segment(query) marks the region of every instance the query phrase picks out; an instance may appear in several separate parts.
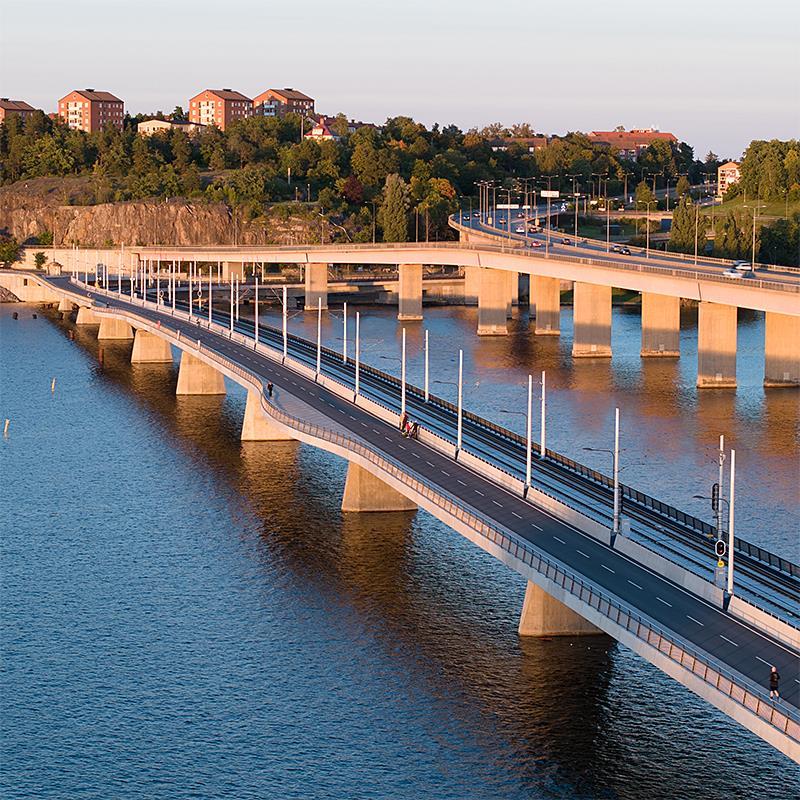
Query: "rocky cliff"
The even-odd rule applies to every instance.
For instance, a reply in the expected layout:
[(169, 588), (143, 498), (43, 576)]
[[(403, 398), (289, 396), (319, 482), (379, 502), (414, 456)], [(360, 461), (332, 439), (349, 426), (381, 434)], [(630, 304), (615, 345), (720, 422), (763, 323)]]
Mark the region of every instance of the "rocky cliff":
[(0, 187), (0, 229), (21, 242), (29, 241), (46, 231), (53, 234), (56, 246), (76, 244), (91, 247), (107, 247), (123, 243), (133, 245), (167, 243), (175, 245), (292, 243), (298, 241), (313, 241), (320, 236), (319, 221), (312, 225), (309, 213), (298, 208), (294, 212), (284, 206), (254, 220), (242, 220), (241, 214), (222, 203), (192, 203), (182, 199), (137, 201), (91, 205), (71, 205), (68, 201), (72, 198), (82, 178), (43, 178)]

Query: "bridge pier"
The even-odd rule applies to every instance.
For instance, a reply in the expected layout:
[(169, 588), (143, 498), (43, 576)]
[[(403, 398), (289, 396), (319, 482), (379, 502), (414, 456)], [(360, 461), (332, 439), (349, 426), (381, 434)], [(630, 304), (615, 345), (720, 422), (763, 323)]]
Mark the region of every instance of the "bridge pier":
[(556, 278), (537, 276), (532, 276), (531, 283), (531, 302), (535, 307), (535, 323), (534, 334), (539, 335), (560, 335), (560, 280)]
[(737, 384), (736, 379), (737, 319), (737, 307), (709, 302), (700, 302), (698, 316), (698, 354), (697, 387), (735, 388)]
[(518, 305), (519, 295), (519, 273), (512, 271), (507, 272), (509, 282), (508, 293), (508, 298), (506, 312), (507, 319), (511, 319), (513, 316), (513, 309), (514, 305)]
[(573, 358), (592, 357), (611, 357), (611, 287), (585, 283), (576, 281), (574, 285), (574, 333), (572, 351)]
[(589, 635), (603, 634), (602, 631), (535, 584), (528, 581), (518, 631), (520, 636), (535, 636), (539, 637)]
[(305, 311), (317, 311), (320, 299), (321, 301), (321, 308), (326, 311), (328, 307), (328, 267), (327, 263), (307, 263), (304, 269), (305, 297)]
[(258, 393), (254, 391), (248, 391), (246, 406), (241, 436), (241, 441), (291, 441), (292, 437), (280, 430), (264, 411), (261, 405), (261, 399)]
[(641, 357), (680, 357), (680, 297), (674, 296), (661, 295), (648, 292), (642, 292), (642, 341), (640, 353)]
[(506, 271), (486, 268), (480, 268), (480, 278), (478, 300), (478, 335), (507, 335), (507, 317), (509, 286), (509, 280)]
[(182, 351), (176, 390), (176, 395), (214, 395), (226, 393), (223, 374), (203, 361), (197, 358), (187, 351)]
[(76, 321), (76, 325), (100, 325), (100, 319), (93, 311), (91, 307), (85, 306), (80, 306), (78, 310)]
[(74, 303), (65, 296), (62, 296), (57, 309), (59, 312), (72, 313)]
[(231, 278), (235, 277), (241, 280), (244, 278), (244, 266), (243, 262), (235, 261), (222, 261), (222, 279), (228, 282)]
[(400, 264), (398, 268), (399, 275), (398, 286), (398, 321), (415, 321), (423, 319), (422, 304), (422, 264)]
[(800, 317), (792, 316), (771, 312), (765, 312), (765, 366), (764, 387), (800, 387)]
[(168, 340), (142, 329), (136, 329), (131, 356), (131, 363), (171, 363), (173, 359), (171, 347)]
[(480, 267), (464, 266), (464, 305), (478, 305), (480, 281)]
[(353, 462), (349, 462), (342, 503), (342, 510), (348, 512), (377, 512), (416, 511), (416, 504), (365, 469)]
[(134, 338), (133, 329), (129, 323), (122, 319), (106, 316), (99, 317), (99, 323), (98, 339), (103, 340), (129, 340)]

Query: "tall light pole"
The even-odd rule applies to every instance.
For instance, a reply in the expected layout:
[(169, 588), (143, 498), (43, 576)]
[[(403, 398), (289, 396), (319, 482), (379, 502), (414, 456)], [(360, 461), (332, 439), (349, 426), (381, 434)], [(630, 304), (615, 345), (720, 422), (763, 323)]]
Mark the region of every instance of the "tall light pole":
[(429, 398), (429, 332), (426, 328), (425, 332), (424, 343), (424, 399), (427, 404)]
[(727, 577), (727, 592), (730, 597), (734, 592), (733, 576), (734, 564), (734, 541), (735, 537), (734, 530), (735, 481), (735, 450), (731, 449), (730, 474), (729, 500), (728, 507), (729, 517), (728, 528), (728, 554)]
[(546, 375), (545, 371), (542, 371), (541, 380), (541, 408), (540, 431), (540, 459), (545, 459), (547, 450), (546, 443)]
[(234, 330), (234, 278), (235, 277), (231, 276), (230, 281), (230, 336), (231, 338)]
[(460, 450), (462, 445), (462, 433), (463, 427), (462, 423), (463, 411), (463, 350), (459, 349), (458, 384), (458, 405), (457, 428), (457, 435), (456, 456)]
[(402, 329), (401, 352), (401, 416), (405, 414), (406, 410), (406, 330), (404, 326)]
[[(255, 288), (254, 311), (254, 337), (255, 345), (257, 346), (259, 339), (259, 285), (258, 274), (255, 277)], [(209, 286), (210, 288), (210, 281)], [(210, 297), (209, 302), (210, 304)]]
[(285, 284), (282, 288), (282, 327), (283, 349), (283, 360), (286, 360), (288, 348), (287, 302), (287, 287)]
[(723, 522), (722, 517), (722, 498), (724, 475), (724, 464), (725, 460), (724, 441), (724, 435), (720, 435), (719, 442), (718, 465), (719, 469), (717, 489), (717, 505), (716, 509), (717, 535), (717, 539), (721, 540), (723, 536), (722, 526)]
[(526, 430), (527, 437), (526, 440), (526, 490), (530, 488), (531, 484), (532, 458), (532, 394), (533, 388), (532, 377), (529, 373), (528, 380), (527, 411)]
[(213, 297), (212, 274), (211, 266), (209, 266), (208, 283), (208, 317), (209, 329), (213, 320), (213, 308), (212, 310), (213, 302)]
[(347, 303), (346, 300), (343, 304), (343, 351), (342, 355), (344, 364), (348, 363), (347, 362)]
[(759, 209), (764, 207), (764, 204), (756, 203), (753, 206), (743, 205), (743, 208), (748, 208), (752, 207), (753, 211), (752, 234), (752, 251), (751, 264), (755, 270), (756, 258), (755, 259), (756, 251), (756, 227), (757, 213)]
[(321, 371), (321, 310), (321, 296), (318, 296), (317, 334), (316, 363), (316, 376), (318, 379)]
[(615, 430), (614, 453), (613, 478), (614, 485), (613, 532), (615, 535), (619, 533), (620, 513), (619, 502), (619, 436), (620, 431), (619, 412), (619, 408), (615, 408)]
[(355, 336), (355, 394), (357, 398), (359, 393), (360, 377), (360, 313), (356, 311)]

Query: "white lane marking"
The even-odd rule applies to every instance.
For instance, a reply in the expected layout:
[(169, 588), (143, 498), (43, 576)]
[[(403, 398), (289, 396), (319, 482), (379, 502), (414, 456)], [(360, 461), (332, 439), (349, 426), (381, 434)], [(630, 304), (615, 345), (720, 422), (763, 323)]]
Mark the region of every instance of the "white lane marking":
[(630, 580), (626, 581), (638, 589), (643, 590), (643, 587), (636, 583)]
[(562, 539), (554, 535), (553, 534), (553, 539), (563, 544), (566, 544), (565, 540)]
[(588, 559), (590, 559), (590, 556), (580, 550), (576, 550), (577, 553), (584, 557)]
[(493, 503), (499, 507), (501, 507), (502, 509), (503, 505), (502, 504), (495, 500), (492, 500)]
[(721, 634), (718, 636), (724, 640), (737, 647), (739, 646), (738, 644)]
[(431, 462), (426, 460), (426, 464), (427, 464), (432, 467), (436, 466)]
[(400, 444), (399, 443), (399, 448), (405, 451), (406, 449), (406, 447)]
[(601, 567), (605, 569), (613, 574), (615, 574), (615, 571), (611, 568), (605, 565), (606, 564), (601, 564)]
[(386, 436), (384, 436), (384, 438), (385, 440), (390, 442), (392, 441), (390, 437)]
[(372, 430), (377, 434), (378, 434), (381, 432), (377, 429), (373, 428)]
[(522, 519), (522, 516), (517, 513), (513, 511), (512, 510), (511, 514), (519, 519)]
[(673, 607), (671, 603), (668, 602), (657, 596), (655, 598), (663, 604), (671, 608), (672, 607)]
[(459, 479), (457, 479), (457, 481), (460, 485), (464, 486), (468, 485), (466, 483)]
[(367, 423), (366, 423), (362, 421), (360, 424), (364, 427), (368, 427)]
[(448, 477), (450, 477), (450, 474), (444, 470), (441, 470), (442, 474), (443, 474)]
[(412, 455), (417, 458), (421, 458), (420, 457), (417, 453), (412, 452)]
[(484, 493), (479, 490), (475, 489), (474, 492), (482, 496), (485, 496)]
[(686, 614), (687, 618), (694, 622), (702, 627), (704, 627), (704, 623), (701, 622), (690, 615)]
[(350, 415), (348, 415), (351, 420), (355, 421), (356, 418), (354, 416)]
[(543, 528), (533, 522), (530, 522), (530, 525), (536, 529), (540, 531), (543, 531)]
[(769, 662), (767, 661), (757, 656), (754, 658), (767, 666), (771, 667), (773, 665)]

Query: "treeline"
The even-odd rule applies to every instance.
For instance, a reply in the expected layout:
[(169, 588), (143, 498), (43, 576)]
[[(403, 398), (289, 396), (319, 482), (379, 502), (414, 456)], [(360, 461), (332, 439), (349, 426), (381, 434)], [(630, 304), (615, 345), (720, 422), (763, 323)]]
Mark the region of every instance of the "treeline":
[(740, 168), (741, 178), (726, 194), (726, 200), (744, 194), (751, 198), (765, 201), (786, 200), (792, 202), (800, 200), (800, 142), (794, 139), (786, 141), (773, 140), (769, 141), (757, 140), (752, 141), (745, 152)]
[[(504, 137), (530, 133), (524, 124), (507, 130), (497, 126), (463, 132), (455, 126), (425, 126), (407, 117), (390, 118), (380, 129), (366, 126), (348, 135), (345, 118), (340, 115), (332, 128), (342, 136), (340, 142), (303, 139), (298, 115), (275, 118), (255, 117), (235, 123), (225, 133), (212, 127), (191, 138), (178, 128), (148, 137), (137, 136), (134, 120), (128, 117), (122, 131), (111, 128), (92, 134), (72, 130), (38, 112), (23, 123), (14, 116), (0, 126), (0, 184), (41, 176), (89, 176), (83, 191), (66, 201), (86, 204), (181, 196), (197, 201), (222, 201), (255, 219), (274, 203), (297, 200), (313, 202), (328, 217), (343, 222), (361, 238), (371, 237), (373, 219), (377, 220), (378, 233), (392, 231), (392, 238), (413, 237), (444, 238), (450, 236), (446, 217), (477, 195), (477, 181), (494, 180), (503, 191), (516, 187), (521, 179), (533, 179), (532, 186), (600, 194), (616, 195), (644, 178), (660, 187), (684, 173), (699, 181), (710, 166), (694, 160), (690, 146), (656, 142), (635, 162), (623, 161), (606, 147), (595, 144), (581, 133), (571, 133), (530, 154), (526, 146)], [(508, 147), (496, 149), (497, 137)]]

